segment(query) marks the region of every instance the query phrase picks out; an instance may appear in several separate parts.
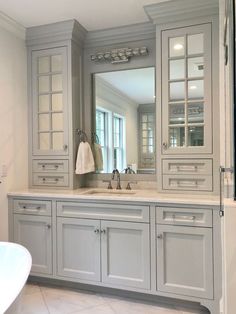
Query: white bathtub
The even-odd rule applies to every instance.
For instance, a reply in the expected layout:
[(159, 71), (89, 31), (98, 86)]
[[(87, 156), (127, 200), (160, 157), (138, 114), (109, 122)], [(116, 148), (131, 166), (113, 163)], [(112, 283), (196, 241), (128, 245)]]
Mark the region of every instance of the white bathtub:
[(25, 284), (27, 279), (30, 272), (32, 261), (31, 256), (27, 249), (22, 246), (18, 244), (7, 242), (0, 242), (0, 305), (0, 314), (7, 313), (17, 313), (16, 306), (16, 302)]

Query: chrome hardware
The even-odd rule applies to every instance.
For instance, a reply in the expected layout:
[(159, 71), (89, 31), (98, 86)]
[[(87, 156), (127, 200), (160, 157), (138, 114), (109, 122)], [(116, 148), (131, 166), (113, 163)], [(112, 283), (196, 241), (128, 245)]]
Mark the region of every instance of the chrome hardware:
[(196, 172), (198, 170), (198, 166), (195, 165), (194, 168)]
[(95, 230), (94, 228), (94, 233), (98, 234), (100, 231), (97, 227)]
[(163, 142), (162, 145), (162, 146), (165, 151), (168, 147), (167, 142)]
[(126, 187), (127, 190), (131, 190), (132, 189), (130, 184), (137, 184), (137, 181), (132, 181), (128, 182), (128, 183)]
[(159, 239), (163, 239), (163, 235), (162, 234), (158, 234), (157, 237)]
[(58, 165), (54, 165), (57, 170), (59, 166)]
[(35, 208), (38, 210), (40, 210), (42, 208), (39, 206)]
[(23, 209), (26, 209), (26, 206), (24, 204)]
[(48, 230), (49, 229), (51, 228), (51, 225), (49, 224), (46, 225)]
[(106, 229), (101, 229), (100, 233), (101, 231), (101, 234), (105, 234), (106, 233)]
[(68, 145), (64, 144), (63, 146), (63, 150), (66, 151), (68, 149)]
[(42, 168), (45, 168), (45, 164), (44, 165), (43, 163)]
[(115, 178), (115, 174), (117, 177), (117, 185), (116, 189), (121, 190), (120, 179), (120, 174), (118, 169), (114, 169), (112, 173), (112, 177), (111, 180), (114, 180)]
[(46, 178), (42, 178), (43, 182), (47, 181), (46, 180)]
[(103, 180), (104, 183), (108, 183), (108, 185), (107, 189), (113, 189), (111, 182), (111, 180)]
[(173, 220), (177, 219), (175, 218), (179, 219), (186, 220), (195, 220), (196, 218), (196, 216), (192, 215), (194, 216), (179, 215), (178, 214), (176, 218), (176, 215), (174, 214), (172, 216)]
[(58, 182), (60, 180), (57, 178), (55, 178), (55, 182)]
[(224, 173), (229, 173), (233, 174), (234, 172), (234, 168), (232, 167), (227, 167), (229, 168), (221, 166), (220, 166), (219, 170), (220, 174), (220, 205), (219, 216), (222, 217), (224, 216), (224, 210), (223, 197), (224, 189), (223, 191), (224, 183)]

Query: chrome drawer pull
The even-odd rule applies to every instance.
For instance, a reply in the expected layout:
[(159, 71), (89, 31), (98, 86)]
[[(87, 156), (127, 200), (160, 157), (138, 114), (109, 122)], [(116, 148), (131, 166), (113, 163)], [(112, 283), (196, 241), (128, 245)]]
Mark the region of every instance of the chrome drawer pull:
[(173, 220), (177, 219), (188, 220), (195, 220), (196, 218), (196, 216), (192, 215), (194, 216), (187, 216), (181, 215), (177, 215), (177, 218), (175, 214), (172, 215)]
[(58, 169), (59, 165), (54, 165), (55, 168)]

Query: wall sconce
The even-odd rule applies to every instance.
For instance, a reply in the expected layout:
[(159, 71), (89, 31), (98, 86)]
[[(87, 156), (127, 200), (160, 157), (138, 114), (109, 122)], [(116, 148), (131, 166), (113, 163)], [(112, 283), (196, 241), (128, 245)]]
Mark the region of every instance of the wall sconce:
[(111, 51), (103, 52), (97, 52), (96, 54), (92, 55), (91, 56), (91, 61), (98, 62), (109, 62), (113, 64), (128, 62), (131, 57), (146, 56), (148, 55), (148, 51), (147, 47), (142, 47), (140, 48), (124, 48), (112, 49)]

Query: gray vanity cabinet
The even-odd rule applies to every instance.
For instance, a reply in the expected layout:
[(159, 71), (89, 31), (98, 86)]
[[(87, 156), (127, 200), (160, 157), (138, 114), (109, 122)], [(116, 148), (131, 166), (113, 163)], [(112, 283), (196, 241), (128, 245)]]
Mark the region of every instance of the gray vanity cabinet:
[(78, 280), (91, 280), (122, 287), (124, 286), (150, 290), (150, 243), (149, 206), (121, 204), (112, 204), (81, 202), (69, 202), (61, 201), (57, 203), (57, 255), (58, 267), (57, 272), (59, 276), (68, 277)]
[(100, 221), (98, 220), (83, 219), (65, 218), (59, 217), (57, 220), (57, 273), (59, 276), (68, 277), (86, 280), (100, 281)]
[(149, 228), (149, 224), (109, 221), (101, 221), (101, 228), (102, 236), (101, 234), (102, 264), (102, 281), (105, 283), (123, 286), (128, 286), (146, 289), (150, 289), (150, 249)]
[(157, 288), (159, 291), (202, 298), (213, 299), (213, 272), (212, 249), (212, 229), (208, 228), (184, 226), (164, 225), (157, 225)]
[(31, 273), (36, 275), (45, 274), (52, 274), (52, 238), (51, 221), (51, 217), (42, 215), (14, 214), (14, 241), (26, 247), (29, 251), (32, 257), (32, 264)]

